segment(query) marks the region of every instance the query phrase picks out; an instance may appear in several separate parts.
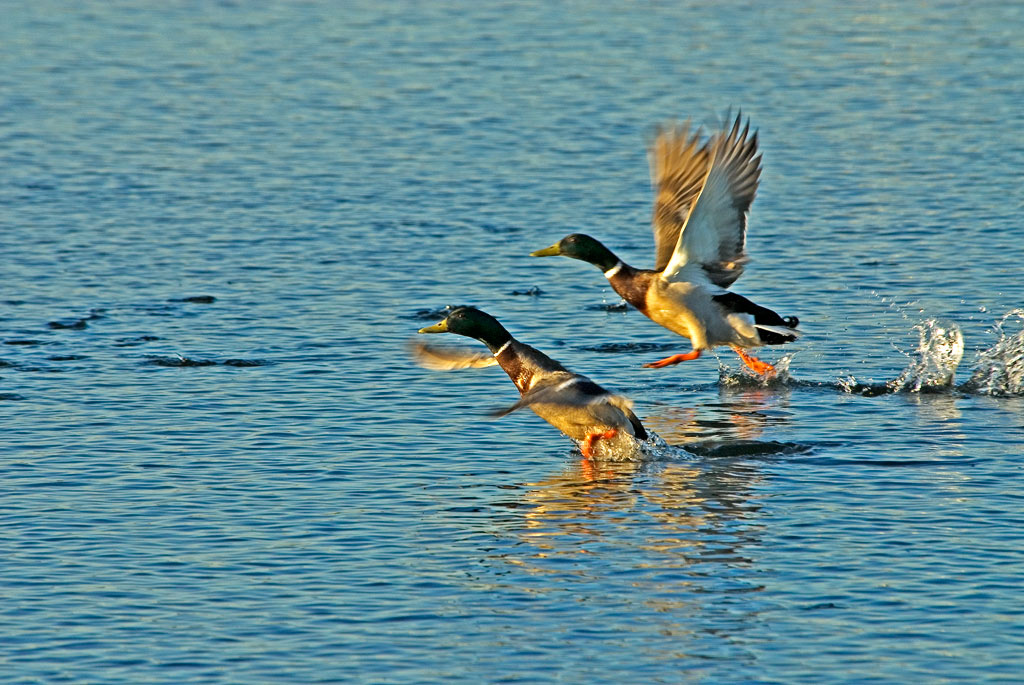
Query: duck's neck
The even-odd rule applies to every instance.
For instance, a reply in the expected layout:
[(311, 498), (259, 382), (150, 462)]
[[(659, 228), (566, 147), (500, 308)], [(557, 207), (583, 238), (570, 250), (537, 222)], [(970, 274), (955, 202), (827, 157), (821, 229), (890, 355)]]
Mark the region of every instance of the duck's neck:
[(499, 343), (500, 337), (494, 337), (488, 340), (478, 338), (487, 345), (499, 365), (515, 384), (521, 394), (528, 390), (532, 381), (533, 371), (523, 360), (520, 353), (522, 346), (506, 331), (504, 341)]
[(583, 258), (586, 261), (598, 267), (608, 277), (609, 272), (614, 272), (619, 269), (626, 266), (614, 253), (595, 239)]
[(474, 337), (484, 343), (495, 356), (504, 351), (511, 345), (513, 339), (510, 333), (496, 321), (491, 324), (480, 328)]
[(653, 272), (645, 270), (638, 270), (620, 261), (616, 266), (606, 271), (605, 275), (613, 289), (625, 300), (630, 304), (646, 314), (646, 296), (651, 284)]
[(628, 302), (643, 311), (646, 291), (649, 285), (649, 279), (638, 278), (639, 271), (623, 261), (601, 243), (596, 241), (585, 260), (599, 267), (615, 291)]
[(621, 260), (617, 260), (608, 268), (601, 267), (604, 275), (613, 285), (617, 282), (629, 278), (636, 273), (635, 269)]

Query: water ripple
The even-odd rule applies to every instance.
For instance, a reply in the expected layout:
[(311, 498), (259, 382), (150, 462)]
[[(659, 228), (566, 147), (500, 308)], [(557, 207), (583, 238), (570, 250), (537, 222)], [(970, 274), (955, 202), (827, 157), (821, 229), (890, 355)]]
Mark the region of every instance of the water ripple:
[[(1024, 648), (1024, 520), (1020, 479), (1023, 286), (1019, 232), (1021, 8), (1018, 3), (772, 3), (770, 11), (716, 3), (519, 3), (72, 3), (37, 0), (3, 13), (0, 138), (3, 282), (0, 344), (0, 632), (4, 682), (440, 682), (1017, 682)], [(686, 343), (625, 306), (590, 265), (527, 256), (572, 231), (590, 232), (638, 267), (652, 263), (651, 194), (644, 136), (671, 116), (714, 127), (730, 102), (753, 115), (764, 163), (746, 242), (753, 261), (735, 290), (765, 306), (799, 315), (805, 334), (795, 345), (758, 351), (779, 370), (771, 380), (748, 375), (728, 350), (664, 370), (638, 367)], [(593, 461), (529, 411), (488, 422), (480, 414), (517, 396), (499, 369), (485, 368), (449, 384), (407, 362), (405, 340), (451, 311), (444, 302), (471, 302), (495, 313), (519, 337), (631, 398), (653, 439), (630, 459)]]

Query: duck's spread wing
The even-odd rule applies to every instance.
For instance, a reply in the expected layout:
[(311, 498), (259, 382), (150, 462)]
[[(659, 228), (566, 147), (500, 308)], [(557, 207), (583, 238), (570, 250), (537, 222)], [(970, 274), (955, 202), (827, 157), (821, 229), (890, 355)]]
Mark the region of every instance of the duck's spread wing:
[(670, 281), (690, 279), (693, 270), (684, 268), (690, 265), (699, 265), (709, 280), (719, 287), (727, 288), (740, 276), (748, 259), (745, 248), (748, 211), (756, 193), (761, 171), (756, 131), (750, 134), (749, 121), (741, 128), (741, 115), (738, 115), (731, 127), (724, 129), (710, 141), (710, 170), (698, 197), (681, 232), (673, 254), (663, 272), (663, 277)]
[(423, 367), (434, 370), (452, 370), (456, 369), (485, 367), (497, 364), (497, 360), (491, 354), (472, 351), (460, 348), (430, 345), (419, 341), (410, 341), (409, 345), (410, 351), (415, 361)]
[(627, 409), (633, 404), (627, 399), (611, 393), (583, 376), (573, 375), (566, 377), (559, 373), (551, 377), (540, 380), (521, 396), (520, 400), (510, 406), (494, 410), (489, 414), (494, 417), (501, 417), (520, 409), (536, 404), (555, 404), (573, 408), (581, 408), (599, 404), (608, 404)]
[(649, 159), (652, 183), (655, 193), (652, 222), (654, 231), (656, 254), (654, 270), (661, 271), (668, 264), (676, 248), (680, 234), (701, 191), (709, 170), (710, 151), (707, 145), (698, 146), (700, 131), (691, 133), (689, 120), (681, 125), (670, 125), (661, 127), (649, 149)]

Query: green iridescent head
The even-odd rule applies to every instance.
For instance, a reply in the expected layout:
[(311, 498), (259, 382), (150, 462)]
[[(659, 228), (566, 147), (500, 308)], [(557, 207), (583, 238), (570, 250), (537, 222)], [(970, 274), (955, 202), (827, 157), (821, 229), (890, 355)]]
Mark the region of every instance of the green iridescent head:
[(479, 340), (484, 343), (493, 351), (498, 349), (512, 337), (507, 330), (492, 316), (473, 307), (461, 307), (451, 312), (445, 319), (436, 324), (420, 329), (418, 333), (442, 333), (447, 332), (465, 336)]
[(537, 257), (554, 256), (564, 256), (584, 261), (595, 265), (604, 271), (611, 269), (619, 262), (618, 258), (607, 248), (597, 240), (585, 234), (569, 234), (555, 244), (547, 248), (533, 252), (531, 256)]

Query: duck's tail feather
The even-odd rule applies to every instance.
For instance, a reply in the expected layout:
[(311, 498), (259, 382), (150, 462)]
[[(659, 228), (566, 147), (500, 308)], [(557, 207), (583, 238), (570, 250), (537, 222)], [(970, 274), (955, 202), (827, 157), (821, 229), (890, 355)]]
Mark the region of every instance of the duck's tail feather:
[(769, 345), (777, 345), (795, 341), (803, 333), (792, 328), (761, 324), (755, 322), (755, 326), (758, 330), (759, 336), (764, 344)]
[(761, 306), (742, 296), (731, 292), (725, 292), (718, 295), (713, 296), (713, 300), (722, 308), (732, 312), (747, 314), (754, 318), (754, 325), (758, 330), (762, 343), (768, 345), (776, 345), (791, 342), (797, 339), (801, 333), (795, 330), (800, 321), (795, 317), (783, 317), (772, 310)]

